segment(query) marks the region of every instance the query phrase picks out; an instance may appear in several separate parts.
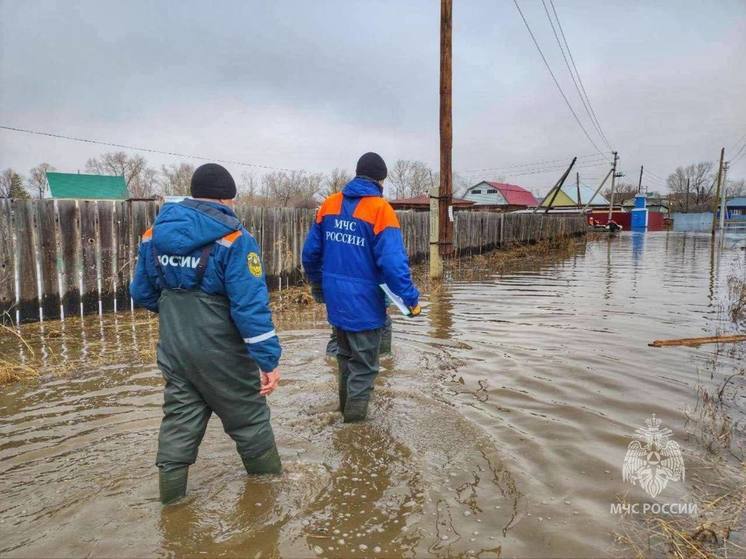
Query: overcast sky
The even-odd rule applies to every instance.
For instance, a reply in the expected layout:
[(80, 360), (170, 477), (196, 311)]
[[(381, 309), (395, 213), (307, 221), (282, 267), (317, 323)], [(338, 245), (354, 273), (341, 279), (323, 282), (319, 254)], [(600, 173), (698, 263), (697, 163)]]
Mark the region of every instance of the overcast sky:
[[(438, 167), (439, 2), (434, 0), (362, 1), (90, 1), (0, 0), (0, 124), (144, 147), (284, 168), (324, 171), (337, 167), (351, 169), (362, 152), (376, 150), (391, 164), (397, 159), (417, 159)], [(746, 0), (690, 1), (555, 0), (556, 9), (586, 90), (607, 138), (620, 153), (622, 170), (635, 182), (641, 163), (663, 179), (678, 165), (718, 158), (720, 147), (733, 148), (746, 131)], [(583, 156), (596, 153), (557, 91), (512, 1), (454, 0), (453, 67), (454, 170), (476, 180), (500, 178), (545, 193), (561, 172), (522, 175), (517, 172), (547, 167), (542, 165), (472, 173), (467, 171)], [(64, 171), (82, 170), (87, 159), (109, 150), (105, 147), (0, 130), (0, 168), (12, 167), (23, 174), (43, 160)], [(572, 83), (540, 0), (519, 3), (574, 109), (600, 149), (608, 151), (589, 121)], [(581, 178), (590, 183), (605, 172), (600, 156), (582, 158)], [(178, 158), (144, 154), (152, 166), (178, 162)], [(730, 178), (746, 177), (745, 155), (733, 166)], [(250, 168), (226, 165), (237, 177)], [(651, 176), (651, 190), (660, 188)]]

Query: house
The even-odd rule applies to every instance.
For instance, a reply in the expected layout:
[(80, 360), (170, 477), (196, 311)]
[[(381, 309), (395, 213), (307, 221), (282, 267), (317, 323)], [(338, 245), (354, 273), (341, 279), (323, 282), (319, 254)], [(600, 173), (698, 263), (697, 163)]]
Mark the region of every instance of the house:
[(474, 202), (476, 209), (486, 209), (504, 211), (510, 211), (531, 208), (538, 206), (538, 201), (531, 192), (519, 186), (505, 183), (487, 181), (483, 181), (467, 189), (463, 199)]
[(742, 220), (746, 220), (746, 197), (735, 197), (726, 201), (727, 209), (727, 215), (729, 219)]
[[(609, 201), (599, 193), (594, 198), (593, 196), (595, 189), (582, 185), (564, 185), (553, 199), (552, 204), (552, 208), (571, 208), (584, 207), (592, 198), (591, 208), (606, 206), (608, 209)], [(553, 196), (552, 191), (550, 191), (549, 195), (544, 197), (541, 203), (542, 208), (548, 206)], [(578, 200), (578, 189), (580, 194), (580, 203)]]
[[(668, 201), (666, 198), (659, 196), (652, 196), (648, 195), (646, 198), (646, 207), (650, 212), (663, 213), (669, 213), (669, 208)], [(623, 202), (622, 206), (627, 211), (629, 211), (635, 207), (635, 198), (629, 198)]]
[[(390, 202), (391, 206), (396, 210), (404, 210), (429, 211), (430, 207), (430, 196), (426, 194), (422, 194), (414, 197), (392, 200)], [(468, 209), (474, 206), (474, 202), (458, 198), (452, 198), (452, 204), (455, 210)]]
[(127, 200), (129, 196), (124, 176), (93, 175), (89, 174), (48, 172), (47, 176), (51, 197), (57, 199), (118, 200)]

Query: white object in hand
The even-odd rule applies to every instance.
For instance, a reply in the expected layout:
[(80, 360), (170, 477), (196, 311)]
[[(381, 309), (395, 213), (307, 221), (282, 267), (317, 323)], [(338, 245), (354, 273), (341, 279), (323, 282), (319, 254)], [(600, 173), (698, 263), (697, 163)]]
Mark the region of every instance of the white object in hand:
[(386, 283), (383, 283), (378, 285), (383, 291), (386, 295), (394, 304), (400, 311), (400, 312), (406, 316), (411, 316), (411, 311), (404, 302), (402, 298), (395, 294)]

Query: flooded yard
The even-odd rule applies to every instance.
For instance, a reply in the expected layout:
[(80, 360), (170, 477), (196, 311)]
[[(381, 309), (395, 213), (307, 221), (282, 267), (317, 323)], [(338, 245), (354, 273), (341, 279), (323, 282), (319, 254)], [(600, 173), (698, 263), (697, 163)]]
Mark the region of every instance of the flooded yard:
[[(394, 354), (384, 358), (368, 422), (344, 425), (337, 411), (335, 365), (323, 352), (330, 333), (321, 307), (298, 307), (275, 316), (284, 349), (281, 388), (270, 397), (274, 428), (286, 473), (274, 478), (247, 478), (232, 442), (214, 416), (190, 474), (188, 499), (176, 506), (160, 507), (154, 462), (161, 401), (161, 375), (152, 363), (158, 321), (141, 312), (23, 327), (21, 333), (28, 346), (9, 332), (0, 337), (2, 356), (21, 362), (39, 358), (51, 371), (38, 379), (5, 385), (0, 393), (0, 551), (1, 557), (138, 556), (347, 557), (588, 557), (633, 555), (632, 533), (646, 529), (644, 516), (614, 514), (614, 503), (697, 503), (710, 486), (743, 498), (744, 345), (652, 348), (651, 340), (704, 336), (738, 331), (738, 317), (730, 313), (733, 281), (745, 278), (743, 239), (712, 243), (709, 235), (666, 232), (622, 235), (579, 243), (567, 258), (525, 261), (497, 274), (476, 258), (425, 297), (423, 316), (416, 320), (394, 315)], [(623, 479), (622, 468), (629, 443), (653, 413), (672, 433), (687, 469), (684, 481), (671, 480), (655, 499)], [(744, 556), (743, 535), (734, 531), (728, 544), (729, 557)], [(76, 369), (59, 375), (66, 363)]]

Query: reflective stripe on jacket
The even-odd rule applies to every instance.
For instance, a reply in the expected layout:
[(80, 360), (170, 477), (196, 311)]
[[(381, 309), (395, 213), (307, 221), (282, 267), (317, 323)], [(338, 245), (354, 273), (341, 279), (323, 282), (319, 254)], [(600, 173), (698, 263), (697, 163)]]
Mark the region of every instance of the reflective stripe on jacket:
[[(129, 291), (136, 304), (158, 313), (158, 301), (162, 289), (198, 289), (208, 294), (225, 296), (229, 300), (231, 317), (247, 346), (248, 351), (264, 372), (275, 370), (281, 354), (280, 344), (273, 324), (267, 288), (258, 245), (229, 208), (221, 204), (188, 199), (176, 204), (165, 204), (154, 224), (142, 237), (135, 274)], [(197, 270), (203, 247), (213, 244), (200, 286), (196, 286)], [(156, 269), (153, 245), (161, 268), (163, 280)]]

